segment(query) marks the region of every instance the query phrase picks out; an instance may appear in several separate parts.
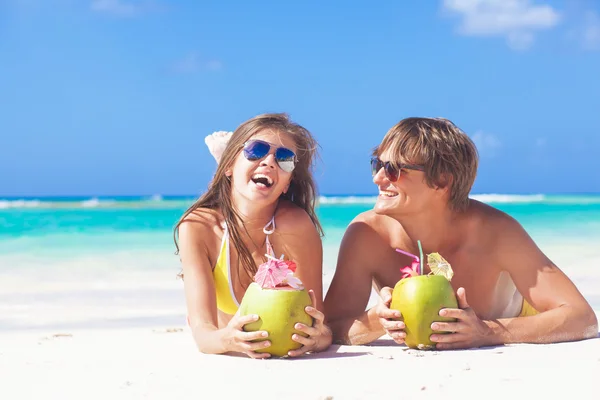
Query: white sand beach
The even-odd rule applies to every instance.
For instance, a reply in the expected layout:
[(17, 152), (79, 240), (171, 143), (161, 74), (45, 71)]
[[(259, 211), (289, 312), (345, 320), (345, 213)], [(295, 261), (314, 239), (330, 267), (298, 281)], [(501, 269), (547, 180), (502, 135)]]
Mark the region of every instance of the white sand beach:
[(597, 381), (600, 376), (600, 338), (577, 342), (546, 345), (521, 344), (462, 351), (419, 351), (396, 345), (385, 337), (368, 346), (332, 346), (326, 353), (307, 355), (297, 359), (254, 360), (244, 357), (221, 355), (204, 355), (196, 351), (189, 330), (184, 327), (161, 327), (106, 330), (32, 331), (0, 333), (0, 399), (238, 399), (360, 399), (383, 398), (447, 399), (512, 398), (561, 399), (575, 396), (582, 399), (598, 399)]
[[(600, 338), (579, 342), (544, 345), (514, 345), (463, 351), (429, 352), (409, 350), (384, 338), (369, 346), (332, 346), (327, 352), (294, 359), (251, 360), (245, 357), (200, 354), (196, 349), (189, 331), (184, 325), (186, 311), (182, 283), (176, 276), (181, 267), (170, 246), (171, 232), (166, 230), (150, 240), (145, 232), (112, 237), (102, 233), (64, 235), (61, 231), (48, 237), (21, 236), (0, 241), (0, 328), (0, 400), (27, 399), (170, 399), (437, 399), (599, 399), (597, 381), (600, 376)], [(568, 232), (543, 228), (550, 235), (562, 235), (561, 240), (542, 242), (542, 247), (574, 282), (599, 315), (600, 313), (600, 253), (595, 236), (582, 236), (586, 231), (567, 241)], [(327, 237), (323, 274), (325, 294), (333, 276), (340, 236)], [(28, 222), (42, 220), (34, 214)], [(376, 302), (376, 296), (372, 296), (368, 308)], [(597, 225), (590, 225), (590, 231), (597, 232)], [(73, 218), (74, 210), (62, 218)], [(80, 211), (82, 219), (92, 216)]]

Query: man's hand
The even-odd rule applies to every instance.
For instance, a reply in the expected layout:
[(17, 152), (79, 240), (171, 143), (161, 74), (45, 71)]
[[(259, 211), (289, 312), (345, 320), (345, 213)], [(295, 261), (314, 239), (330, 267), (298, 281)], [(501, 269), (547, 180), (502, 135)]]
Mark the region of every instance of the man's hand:
[(380, 323), (388, 335), (398, 344), (403, 344), (407, 333), (404, 332), (405, 326), (404, 322), (396, 320), (393, 320), (401, 318), (401, 312), (397, 310), (393, 310), (389, 308), (392, 298), (392, 288), (388, 287), (383, 287), (380, 292), (380, 300), (376, 307), (376, 313), (379, 318)]
[(439, 311), (439, 315), (445, 317), (456, 318), (458, 322), (436, 322), (432, 323), (431, 328), (435, 330), (449, 332), (442, 334), (433, 334), (430, 339), (434, 342), (437, 342), (436, 349), (462, 349), (486, 346), (489, 341), (490, 336), (493, 335), (493, 331), (485, 322), (481, 320), (469, 306), (467, 302), (465, 289), (461, 287), (457, 291), (457, 296), (459, 309), (445, 308)]

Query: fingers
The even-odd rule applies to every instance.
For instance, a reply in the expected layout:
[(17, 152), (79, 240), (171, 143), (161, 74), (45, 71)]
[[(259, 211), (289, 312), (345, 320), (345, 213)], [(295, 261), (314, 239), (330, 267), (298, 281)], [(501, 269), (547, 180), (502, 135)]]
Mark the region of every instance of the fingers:
[(315, 296), (314, 290), (310, 289), (309, 291), (309, 295), (311, 300), (312, 307), (315, 308), (317, 307), (316, 294)]
[(468, 310), (450, 308), (440, 309), (439, 315), (443, 317), (451, 318), (455, 318), (461, 320), (467, 319), (469, 317)]
[(380, 304), (380, 305), (376, 310), (377, 314), (380, 319), (391, 319), (400, 318), (401, 316), (401, 312), (397, 310), (391, 309), (387, 307), (384, 305)]
[(306, 306), (308, 307), (305, 307), (305, 312), (315, 319), (318, 323), (323, 323), (324, 321), (324, 314), (315, 308), (310, 306)]
[(304, 324), (300, 323), (296, 323), (294, 327), (297, 330), (305, 333), (309, 336), (315, 336), (319, 335), (319, 331), (318, 328), (314, 327), (310, 327)]
[(305, 347), (310, 348), (314, 347), (316, 342), (312, 337), (305, 337), (302, 335), (297, 334), (293, 334), (292, 336), (292, 340), (301, 344)]
[(438, 331), (454, 333), (461, 332), (463, 329), (465, 325), (459, 322), (435, 322), (431, 324), (431, 329)]
[(383, 303), (389, 306), (390, 301), (391, 303), (392, 297), (392, 293), (393, 289), (389, 287), (383, 287), (380, 291), (380, 296)]
[(234, 327), (238, 329), (238, 330), (242, 330), (244, 325), (257, 321), (259, 318), (259, 316), (254, 314), (250, 314), (250, 315), (243, 316), (235, 318)]
[(246, 354), (250, 357), (254, 359), (261, 359), (270, 358), (271, 356), (271, 354), (267, 353), (257, 353), (253, 351), (247, 351)]
[(393, 339), (395, 343), (399, 344), (403, 344), (405, 341), (406, 336), (406, 332), (402, 331), (394, 331), (392, 332), (388, 332), (388, 335)]
[(309, 350), (308, 347), (304, 346), (303, 346), (298, 349), (289, 351), (288, 354), (289, 357), (297, 357), (305, 353)]
[(240, 332), (236, 335), (238, 340), (244, 342), (249, 342), (257, 340), (264, 339), (268, 337), (268, 332), (264, 331), (248, 332), (238, 331)]
[(443, 333), (439, 334), (434, 334), (430, 336), (430, 340), (434, 342), (441, 343), (452, 343), (464, 341), (467, 339), (467, 335), (466, 335), (462, 333)]
[(271, 346), (271, 342), (267, 340), (263, 340), (265, 341), (251, 342), (245, 342), (241, 344), (242, 349), (247, 352), (266, 348)]
[(470, 308), (469, 307), (466, 297), (466, 290), (462, 287), (460, 287), (457, 291), (457, 296), (458, 304), (459, 308), (464, 309)]
[(465, 349), (471, 347), (465, 342), (457, 342), (453, 343), (437, 343), (436, 345), (436, 349), (441, 350)]
[(401, 330), (405, 329), (405, 323), (401, 321), (392, 321), (382, 318), (380, 318), (380, 322), (383, 327), (386, 331), (392, 331)]

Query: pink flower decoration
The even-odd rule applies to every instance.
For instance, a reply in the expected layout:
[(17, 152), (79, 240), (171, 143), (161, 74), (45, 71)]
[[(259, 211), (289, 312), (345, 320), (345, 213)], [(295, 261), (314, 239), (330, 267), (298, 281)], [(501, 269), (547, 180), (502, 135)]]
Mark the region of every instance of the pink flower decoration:
[(296, 265), (294, 261), (284, 261), (267, 255), (268, 260), (266, 262), (259, 266), (254, 278), (255, 282), (265, 289), (273, 289), (277, 287), (289, 286), (295, 289), (302, 289), (302, 284), (301, 280), (294, 276)]
[(401, 279), (408, 278), (419, 275), (418, 271), (419, 269), (420, 263), (416, 261), (413, 261), (411, 265), (412, 266), (406, 266), (400, 269), (402, 273), (402, 275)]
[(294, 261), (288, 260), (289, 261), (284, 261), (288, 266), (289, 270), (290, 269), (294, 274), (296, 270), (296, 263)]

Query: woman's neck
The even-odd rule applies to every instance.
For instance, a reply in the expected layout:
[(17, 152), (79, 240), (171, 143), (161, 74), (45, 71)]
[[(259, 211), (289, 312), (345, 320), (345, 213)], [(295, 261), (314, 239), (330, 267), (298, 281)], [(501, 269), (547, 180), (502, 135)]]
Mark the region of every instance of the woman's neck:
[(266, 235), (263, 230), (269, 224), (275, 213), (278, 205), (278, 201), (269, 205), (252, 203), (243, 199), (237, 202), (235, 197), (233, 205), (240, 219), (239, 222), (241, 226), (240, 232), (244, 241), (249, 247), (247, 248), (252, 249), (252, 244), (258, 249), (261, 247), (265, 240)]

